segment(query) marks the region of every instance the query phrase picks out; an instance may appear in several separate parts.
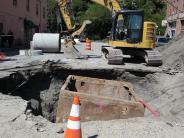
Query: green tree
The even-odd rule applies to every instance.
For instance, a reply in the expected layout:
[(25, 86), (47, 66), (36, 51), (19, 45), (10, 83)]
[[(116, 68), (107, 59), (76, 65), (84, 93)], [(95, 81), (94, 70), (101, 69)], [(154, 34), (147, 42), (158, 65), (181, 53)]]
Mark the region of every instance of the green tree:
[(102, 39), (106, 38), (106, 37), (108, 33), (109, 30), (110, 32), (111, 24), (111, 14), (109, 10), (102, 6), (97, 4), (91, 4), (88, 9), (85, 13), (83, 17), (82, 16), (83, 20), (86, 19), (91, 20), (93, 22), (91, 26), (90, 26), (88, 30), (89, 30), (88, 33), (92, 38), (93, 39)]
[(111, 26), (111, 13), (104, 7), (100, 5), (93, 3), (92, 3), (88, 0), (76, 0), (74, 1), (73, 1), (72, 5), (73, 13), (74, 11), (76, 25), (82, 25), (83, 21), (86, 20), (91, 20), (92, 22), (92, 24), (86, 29), (84, 33), (91, 36), (92, 39), (102, 39), (106, 37), (109, 30), (110, 30)]
[(162, 27), (161, 24), (162, 21), (165, 17), (166, 4), (162, 1), (158, 0), (121, 0), (121, 1), (126, 9), (140, 9), (144, 10), (144, 17), (146, 21), (150, 21), (154, 22), (158, 25), (157, 32), (157, 33), (161, 32), (159, 33), (163, 34), (165, 30), (166, 29)]
[[(97, 38), (102, 39), (106, 36), (111, 27), (111, 13), (104, 7), (100, 5), (90, 2), (90, 0), (73, 0), (72, 3), (72, 9), (75, 16), (75, 21), (76, 25), (80, 26), (84, 20), (90, 20), (93, 22), (86, 31), (94, 38)], [(157, 23), (158, 27), (157, 32), (161, 32), (161, 33), (165, 32), (163, 27), (161, 27), (161, 22), (165, 17), (165, 12), (166, 6), (162, 1), (158, 0), (120, 0), (123, 6), (123, 9), (140, 9), (144, 10), (145, 16), (144, 16), (146, 21), (152, 21)], [(56, 0), (48, 0), (48, 28), (49, 32), (56, 32), (57, 30), (57, 21), (56, 16), (57, 16), (56, 12), (58, 9), (58, 5)]]
[(85, 12), (88, 8), (88, 2), (85, 1), (87, 0), (74, 0), (72, 3), (72, 8), (75, 18), (75, 24), (77, 25), (81, 25), (81, 24), (82, 20), (81, 22), (83, 16), (85, 13)]
[(72, 1), (72, 8), (75, 15), (79, 14), (78, 13), (86, 11), (88, 8), (88, 2), (85, 0), (76, 0)]
[(99, 20), (103, 21), (108, 20), (111, 18), (111, 12), (110, 14), (109, 10), (102, 6), (97, 4), (91, 4), (88, 9), (85, 13), (84, 17), (87, 19), (92, 20), (92, 21)]
[(57, 32), (57, 16), (58, 4), (56, 0), (48, 0), (48, 13), (47, 17), (48, 23), (48, 25), (47, 29), (48, 27), (48, 32), (53, 32), (51, 33)]

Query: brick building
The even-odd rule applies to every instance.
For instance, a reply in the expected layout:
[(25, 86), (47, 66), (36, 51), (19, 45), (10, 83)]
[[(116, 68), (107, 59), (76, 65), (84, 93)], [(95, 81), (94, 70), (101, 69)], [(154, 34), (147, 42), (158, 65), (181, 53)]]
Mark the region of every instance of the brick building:
[(174, 37), (178, 35), (183, 32), (184, 32), (184, 0), (168, 0), (167, 7), (167, 26), (166, 35), (169, 35), (170, 37)]
[(32, 38), (32, 35), (36, 32), (46, 32), (47, 30), (47, 0), (0, 0), (0, 31), (1, 35), (3, 31), (4, 34), (7, 34), (10, 29), (13, 33), (14, 35), (14, 43), (17, 44), (25, 44), (26, 42), (29, 43), (29, 42)]

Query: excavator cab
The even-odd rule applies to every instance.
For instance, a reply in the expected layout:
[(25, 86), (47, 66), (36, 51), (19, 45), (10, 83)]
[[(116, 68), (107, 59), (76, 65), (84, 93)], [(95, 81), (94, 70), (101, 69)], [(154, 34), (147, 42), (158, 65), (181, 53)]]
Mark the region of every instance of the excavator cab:
[(135, 44), (141, 42), (142, 42), (143, 27), (144, 21), (144, 15), (143, 11), (139, 10), (124, 10), (117, 12), (113, 18), (112, 33), (112, 40), (115, 41), (126, 41), (128, 43)]

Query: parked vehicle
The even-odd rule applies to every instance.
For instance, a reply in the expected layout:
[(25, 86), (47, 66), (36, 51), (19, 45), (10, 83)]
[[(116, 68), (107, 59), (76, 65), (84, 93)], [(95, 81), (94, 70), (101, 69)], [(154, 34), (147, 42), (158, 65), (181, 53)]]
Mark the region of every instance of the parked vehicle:
[(86, 42), (86, 35), (84, 34), (82, 34), (79, 39), (80, 42)]
[(155, 42), (156, 46), (156, 47), (163, 46), (168, 43), (170, 39), (164, 36), (157, 36), (156, 39), (156, 44)]

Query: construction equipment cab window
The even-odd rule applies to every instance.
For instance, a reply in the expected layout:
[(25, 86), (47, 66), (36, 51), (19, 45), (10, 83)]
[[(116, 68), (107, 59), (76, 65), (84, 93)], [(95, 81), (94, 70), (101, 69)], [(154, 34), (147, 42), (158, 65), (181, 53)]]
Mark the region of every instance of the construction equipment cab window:
[(144, 21), (143, 16), (143, 12), (141, 11), (120, 11), (115, 15), (113, 23), (113, 40), (118, 40), (127, 41), (129, 43), (138, 43), (142, 41), (143, 25)]

